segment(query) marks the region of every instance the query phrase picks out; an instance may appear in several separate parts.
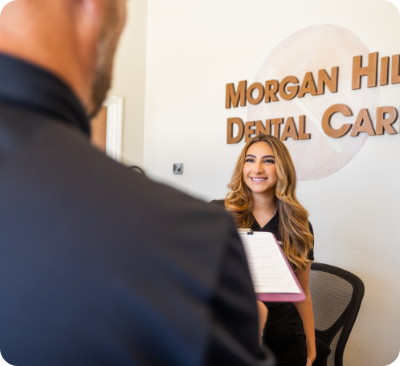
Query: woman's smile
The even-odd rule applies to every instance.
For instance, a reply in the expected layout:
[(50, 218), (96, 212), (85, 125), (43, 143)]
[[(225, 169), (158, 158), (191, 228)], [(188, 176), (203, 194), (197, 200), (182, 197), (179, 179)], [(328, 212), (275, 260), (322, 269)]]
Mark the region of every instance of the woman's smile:
[(251, 182), (258, 183), (262, 183), (268, 179), (269, 178), (263, 177), (251, 177), (249, 178), (253, 181)]

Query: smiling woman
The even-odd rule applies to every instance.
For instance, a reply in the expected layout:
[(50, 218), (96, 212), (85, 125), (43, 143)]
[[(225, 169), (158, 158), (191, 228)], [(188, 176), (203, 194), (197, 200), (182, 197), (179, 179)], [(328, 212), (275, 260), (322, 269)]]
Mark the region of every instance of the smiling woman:
[(299, 202), (296, 195), (297, 178), (295, 169), (289, 152), (285, 145), (277, 138), (262, 134), (250, 140), (243, 149), (238, 159), (229, 187), (230, 191), (225, 200), (225, 208), (233, 214), (238, 228), (251, 228), (258, 223), (262, 229), (275, 215), (279, 217), (280, 223), (278, 233), (285, 253), (294, 268), (298, 270), (305, 270), (310, 261), (308, 255), (313, 246), (313, 236), (310, 231), (307, 211)]
[(296, 172), (290, 154), (284, 143), (277, 138), (262, 134), (252, 138), (242, 151), (238, 159), (231, 181), (228, 186), (230, 190), (224, 201), (217, 201), (232, 213), (238, 228), (250, 228), (254, 231), (265, 231), (273, 233), (281, 244), (285, 254), (293, 268), (306, 296), (305, 301), (298, 303), (265, 303), (269, 311), (267, 324), (264, 330), (264, 341), (273, 351), (277, 358), (277, 365), (296, 366), (311, 366), (316, 358), (316, 351), (314, 323), (311, 297), (308, 283), (311, 264), (314, 259), (313, 247), (314, 239), (312, 227), (308, 220), (308, 212), (299, 202), (296, 195)]

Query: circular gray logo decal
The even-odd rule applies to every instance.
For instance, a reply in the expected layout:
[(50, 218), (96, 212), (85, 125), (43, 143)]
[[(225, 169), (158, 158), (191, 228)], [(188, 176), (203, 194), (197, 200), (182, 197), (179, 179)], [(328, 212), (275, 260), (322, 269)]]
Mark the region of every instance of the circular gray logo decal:
[(329, 137), (323, 132), (321, 123), (324, 112), (331, 106), (335, 104), (345, 104), (353, 111), (353, 117), (345, 117), (338, 115), (333, 118), (331, 124), (334, 129), (338, 128), (344, 123), (354, 123), (359, 111), (364, 108), (368, 109), (373, 123), (376, 119), (376, 110), (379, 104), (380, 88), (366, 88), (366, 77), (362, 82), (362, 90), (351, 90), (353, 56), (363, 55), (363, 65), (367, 65), (369, 51), (365, 44), (356, 35), (344, 28), (332, 25), (317, 25), (305, 28), (291, 35), (276, 46), (263, 63), (254, 81), (263, 84), (268, 80), (281, 80), (286, 77), (292, 75), (298, 78), (301, 84), (306, 72), (312, 72), (317, 85), (318, 70), (325, 69), (329, 76), (333, 67), (339, 66), (339, 80), (337, 93), (332, 93), (325, 87), (325, 95), (313, 96), (307, 94), (302, 98), (295, 98), (289, 101), (282, 100), (278, 93), (279, 102), (261, 103), (257, 105), (248, 105), (248, 121), (262, 120), (265, 124), (265, 119), (294, 117), (297, 126), (299, 122), (299, 116), (306, 115), (306, 132), (311, 134), (311, 139), (294, 141), (289, 138), (285, 143), (291, 154), (300, 180), (314, 180), (329, 176), (342, 168), (355, 157), (364, 144), (367, 138), (367, 133), (362, 133), (356, 137), (352, 137), (348, 134), (342, 138), (334, 139)]

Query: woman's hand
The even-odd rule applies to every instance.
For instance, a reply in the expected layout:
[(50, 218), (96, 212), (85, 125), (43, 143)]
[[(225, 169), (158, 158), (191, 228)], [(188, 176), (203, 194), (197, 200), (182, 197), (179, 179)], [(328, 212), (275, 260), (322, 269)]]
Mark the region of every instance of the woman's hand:
[(307, 362), (306, 366), (312, 366), (312, 365), (316, 358), (316, 353), (314, 354), (310, 354), (310, 352), (309, 353), (308, 351)]
[(267, 319), (268, 315), (268, 310), (265, 304), (260, 301), (257, 301), (258, 313), (259, 320), (260, 344), (262, 344), (262, 339), (263, 333)]

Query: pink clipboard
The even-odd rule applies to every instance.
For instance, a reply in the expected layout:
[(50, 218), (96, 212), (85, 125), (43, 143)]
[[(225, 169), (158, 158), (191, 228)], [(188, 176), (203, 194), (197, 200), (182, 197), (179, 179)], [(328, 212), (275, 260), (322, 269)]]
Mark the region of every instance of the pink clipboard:
[[(257, 293), (256, 295), (258, 300), (265, 302), (299, 302), (304, 301), (306, 297), (303, 290), (286, 257), (274, 234), (270, 233), (273, 237), (292, 275), (301, 293)], [(249, 235), (253, 235), (250, 232)]]

